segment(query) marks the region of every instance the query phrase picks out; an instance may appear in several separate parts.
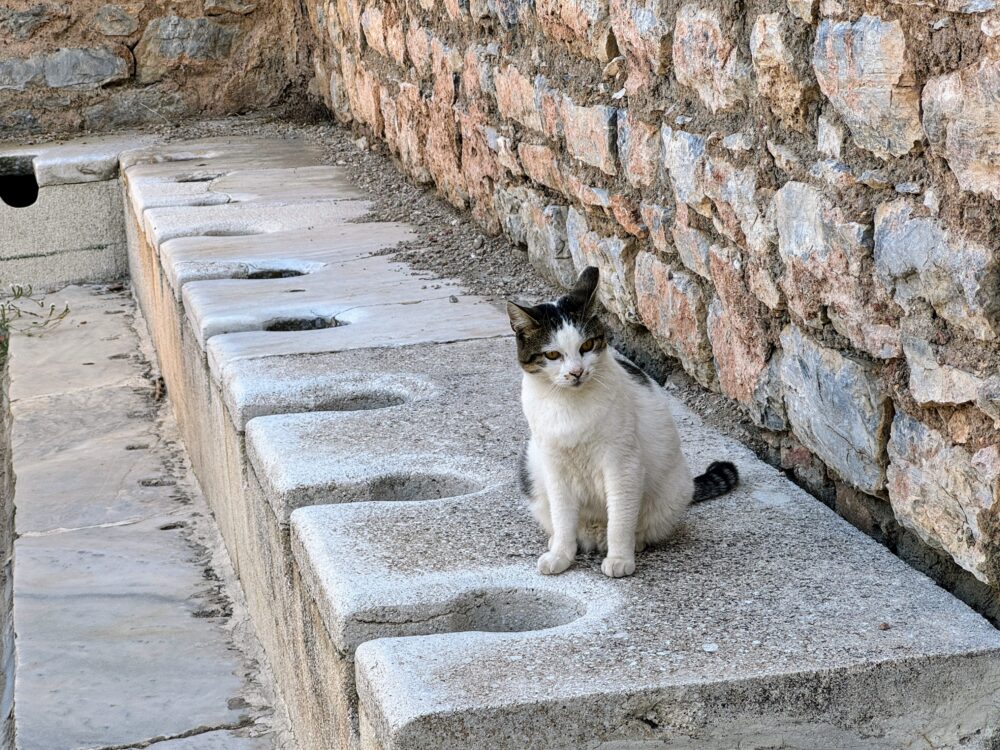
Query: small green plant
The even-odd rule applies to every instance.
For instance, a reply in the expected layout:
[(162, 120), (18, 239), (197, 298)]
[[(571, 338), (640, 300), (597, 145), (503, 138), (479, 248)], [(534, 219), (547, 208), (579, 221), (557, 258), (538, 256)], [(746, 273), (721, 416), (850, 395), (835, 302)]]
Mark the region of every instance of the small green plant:
[(11, 333), (17, 333), (30, 336), (39, 335), (55, 327), (67, 317), (70, 311), (67, 303), (61, 310), (54, 304), (46, 302), (44, 295), (35, 296), (32, 286), (11, 285), (10, 292), (0, 300), (0, 355), (6, 357)]

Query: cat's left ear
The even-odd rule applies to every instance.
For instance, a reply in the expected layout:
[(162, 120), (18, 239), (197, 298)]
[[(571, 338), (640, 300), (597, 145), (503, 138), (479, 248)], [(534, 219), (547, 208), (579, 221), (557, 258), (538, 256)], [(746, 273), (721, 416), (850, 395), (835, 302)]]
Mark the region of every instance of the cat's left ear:
[(534, 316), (532, 308), (528, 307), (522, 306), (512, 301), (507, 301), (507, 310), (511, 326), (515, 333), (522, 334), (539, 327), (539, 323)]
[(582, 271), (569, 295), (575, 307), (582, 311), (584, 319), (591, 317), (595, 312), (599, 274), (598, 267), (590, 266)]

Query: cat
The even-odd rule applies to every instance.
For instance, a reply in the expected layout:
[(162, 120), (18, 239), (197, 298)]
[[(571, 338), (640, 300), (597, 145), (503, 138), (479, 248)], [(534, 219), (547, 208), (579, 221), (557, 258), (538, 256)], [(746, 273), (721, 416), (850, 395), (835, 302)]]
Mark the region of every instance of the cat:
[(521, 489), (530, 501), (532, 512), (549, 536), (548, 550), (537, 561), (538, 572), (548, 575), (561, 573), (573, 563), (578, 549), (606, 552), (601, 569), (609, 577), (629, 576), (635, 571), (635, 552), (669, 537), (689, 504), (725, 494), (739, 482), (737, 468), (730, 462), (713, 462), (705, 473), (693, 479), (680, 447), (680, 441), (665, 392), (647, 375), (608, 344), (608, 332), (599, 318), (598, 269), (590, 266), (583, 271), (571, 291), (554, 302), (531, 306), (508, 302), (507, 311), (515, 334), (522, 375), (522, 405), (531, 433), (520, 466)]

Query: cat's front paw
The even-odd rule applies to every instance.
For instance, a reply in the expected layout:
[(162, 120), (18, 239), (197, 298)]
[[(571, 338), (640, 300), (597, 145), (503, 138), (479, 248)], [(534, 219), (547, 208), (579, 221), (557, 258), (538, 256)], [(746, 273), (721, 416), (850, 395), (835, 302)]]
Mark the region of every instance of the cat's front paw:
[(603, 573), (609, 577), (616, 578), (628, 576), (633, 574), (635, 570), (635, 563), (634, 558), (629, 558), (608, 556), (603, 560), (601, 568)]
[(555, 575), (561, 573), (570, 567), (573, 562), (573, 557), (557, 551), (549, 551), (539, 557), (537, 565), (538, 572), (544, 575)]

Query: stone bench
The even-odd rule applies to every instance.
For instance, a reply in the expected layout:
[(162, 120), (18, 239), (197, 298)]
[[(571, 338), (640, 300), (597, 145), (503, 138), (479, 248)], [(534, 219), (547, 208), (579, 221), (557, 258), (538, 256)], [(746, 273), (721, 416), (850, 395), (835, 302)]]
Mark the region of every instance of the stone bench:
[(676, 540), (641, 555), (634, 578), (610, 581), (599, 572), (599, 558), (583, 558), (563, 576), (542, 578), (533, 567), (546, 542), (515, 490), (516, 456), (525, 438), (512, 341), (503, 311), (445, 281), (430, 280), (379, 254), (413, 235), (404, 225), (363, 221), (368, 205), (337, 168), (321, 167), (321, 155), (304, 142), (220, 139), (142, 148), (121, 156), (132, 282), (151, 329), (172, 403), (199, 479), (218, 519), (302, 748), (825, 748), (990, 747), (1000, 709), (1000, 636), (985, 620), (870, 540), (737, 444), (706, 427), (680, 403), (674, 405), (689, 460), (698, 471), (715, 458), (737, 461), (745, 481), (732, 495), (693, 509)]

